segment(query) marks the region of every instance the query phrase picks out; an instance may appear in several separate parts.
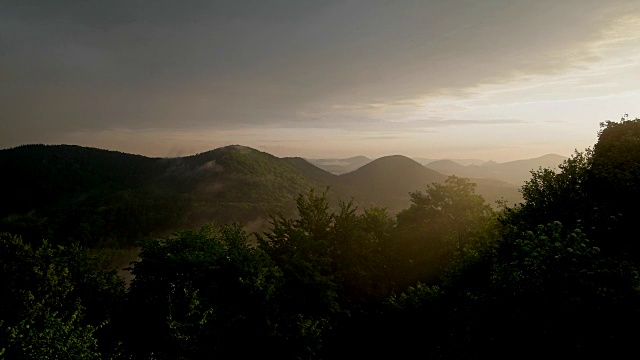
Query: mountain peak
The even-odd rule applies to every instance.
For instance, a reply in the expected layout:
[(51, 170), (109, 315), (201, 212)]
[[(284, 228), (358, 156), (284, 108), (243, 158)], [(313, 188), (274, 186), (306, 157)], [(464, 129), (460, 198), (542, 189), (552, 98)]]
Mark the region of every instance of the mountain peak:
[(390, 169), (412, 168), (423, 167), (420, 163), (406, 156), (402, 155), (387, 155), (374, 160), (365, 165), (360, 168), (361, 170), (370, 169), (380, 168), (384, 167)]
[(487, 167), (491, 167), (499, 165), (499, 163), (493, 160), (490, 160), (480, 166)]

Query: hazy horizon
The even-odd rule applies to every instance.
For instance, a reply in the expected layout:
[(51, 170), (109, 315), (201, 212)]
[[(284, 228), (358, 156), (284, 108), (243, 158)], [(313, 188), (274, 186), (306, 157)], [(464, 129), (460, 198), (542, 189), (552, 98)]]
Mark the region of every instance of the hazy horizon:
[(398, 153), (392, 153), (376, 156), (370, 156), (359, 154), (349, 156), (327, 157), (301, 156), (296, 154), (282, 155), (273, 154), (263, 149), (259, 149), (240, 144), (230, 144), (202, 151), (171, 156), (149, 155), (132, 152), (123, 151), (119, 149), (111, 148), (105, 148), (87, 145), (72, 144), (66, 143), (31, 143), (29, 144), (24, 144), (8, 147), (0, 150), (8, 150), (22, 146), (36, 146), (40, 145), (53, 146), (81, 146), (90, 148), (94, 148), (102, 150), (113, 151), (143, 156), (151, 158), (170, 158), (194, 156), (205, 152), (215, 150), (219, 148), (230, 146), (239, 146), (248, 147), (258, 151), (265, 152), (280, 158), (295, 157), (303, 158), (307, 160), (322, 161), (333, 161), (345, 165), (344, 160), (346, 160), (363, 156), (372, 161), (381, 158), (391, 156), (404, 156), (420, 162), (419, 160), (427, 160), (431, 161), (448, 160), (456, 161), (462, 165), (468, 165), (479, 162), (491, 162), (502, 163), (523, 160), (528, 160), (550, 156), (558, 156), (568, 158), (574, 154), (565, 155), (554, 153), (547, 153), (534, 156), (503, 161), (499, 161), (492, 159), (486, 159), (474, 157), (442, 157), (438, 158), (419, 156), (414, 156)]
[(248, 146), (280, 157), (345, 158), (361, 155), (373, 158), (398, 154), (414, 158), (478, 159), (505, 162), (554, 154), (569, 156), (595, 144), (600, 122), (640, 116), (640, 91), (634, 88), (640, 77), (640, 2), (632, 0), (599, 2), (571, 1), (365, 1), (215, 1), (156, 2), (138, 1), (83, 2), (74, 0), (25, 2), (9, 0), (0, 4), (0, 109), (4, 110), (0, 128), (0, 150), (26, 144), (73, 144), (156, 157), (186, 156), (233, 144)]

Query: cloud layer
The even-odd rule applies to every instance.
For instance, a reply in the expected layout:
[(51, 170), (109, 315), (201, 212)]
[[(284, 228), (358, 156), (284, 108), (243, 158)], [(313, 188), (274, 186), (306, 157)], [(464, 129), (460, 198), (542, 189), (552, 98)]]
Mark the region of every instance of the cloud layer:
[[(355, 132), (370, 140), (392, 141), (414, 133), (431, 133), (464, 126), (521, 127), (532, 122), (558, 120), (549, 116), (553, 109), (530, 106), (544, 102), (575, 101), (606, 96), (626, 96), (637, 100), (634, 94), (621, 94), (625, 79), (636, 80), (638, 66), (629, 50), (638, 49), (640, 4), (635, 0), (598, 2), (574, 1), (384, 1), (187, 1), (31, 2), (7, 0), (0, 4), (0, 106), (4, 119), (0, 125), (0, 148), (35, 142), (59, 142), (93, 137), (97, 145), (126, 146), (151, 155), (161, 155), (183, 145), (180, 139), (197, 138), (202, 134), (235, 134), (238, 140), (256, 138), (252, 134), (262, 131), (264, 142), (247, 144), (259, 146), (282, 140), (296, 142), (287, 136), (303, 136), (316, 128), (326, 137), (356, 139)], [(149, 140), (147, 151), (125, 142), (126, 134), (144, 134)], [(198, 142), (209, 148), (219, 145), (221, 139)], [(534, 114), (521, 112), (528, 105)]]

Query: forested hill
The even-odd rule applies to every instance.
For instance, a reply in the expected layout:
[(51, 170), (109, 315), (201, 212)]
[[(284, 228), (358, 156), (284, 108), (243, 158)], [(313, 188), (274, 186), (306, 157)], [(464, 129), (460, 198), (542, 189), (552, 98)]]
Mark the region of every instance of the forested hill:
[(548, 154), (540, 157), (499, 163), (492, 161), (487, 162), (480, 165), (475, 164), (463, 165), (451, 160), (439, 160), (428, 163), (424, 166), (446, 175), (454, 175), (462, 177), (489, 179), (495, 179), (503, 181), (519, 186), (523, 185), (531, 176), (531, 172), (541, 168), (550, 168), (555, 170), (568, 158), (555, 154)]
[[(172, 231), (176, 229), (197, 227), (209, 221), (246, 223), (266, 218), (269, 212), (290, 214), (295, 206), (295, 197), (299, 194), (325, 185), (309, 179), (287, 162), (272, 155), (242, 146), (228, 146), (192, 156), (176, 158), (152, 158), (92, 148), (68, 145), (29, 145), (0, 151), (0, 167), (6, 175), (2, 193), (3, 201), (0, 207), (0, 231), (7, 231), (35, 239), (54, 238), (58, 241), (65, 241), (69, 238), (86, 244), (125, 245), (143, 237)], [(65, 233), (65, 239), (56, 238)]]
[[(150, 226), (161, 220), (178, 229), (170, 235), (140, 240), (137, 260), (129, 264), (132, 278), (128, 286), (101, 263), (100, 251), (73, 244), (34, 241), (0, 231), (0, 357), (11, 359), (184, 359), (265, 357), (283, 359), (389, 358), (470, 359), (546, 358), (550, 353), (562, 358), (624, 358), (637, 350), (640, 316), (640, 244), (635, 237), (640, 209), (640, 120), (603, 123), (594, 148), (576, 153), (555, 171), (548, 168), (535, 171), (521, 189), (523, 202), (494, 210), (476, 191), (476, 185), (468, 179), (452, 176), (410, 194), (409, 206), (393, 215), (378, 206), (358, 212), (349, 202), (332, 209), (328, 192), (314, 191), (293, 195), (311, 185), (334, 184), (339, 191), (357, 190), (371, 202), (391, 197), (387, 187), (421, 187), (414, 179), (437, 180), (441, 175), (399, 155), (381, 158), (345, 176), (326, 175), (297, 158), (281, 159), (242, 146), (231, 146), (184, 158), (154, 159), (78, 147), (24, 147), (0, 153), (1, 164), (8, 175), (40, 177), (12, 181), (12, 202), (23, 200), (36, 208), (4, 216), (2, 225), (52, 231), (48, 239), (58, 241), (61, 233), (79, 240), (104, 240), (90, 236), (125, 236), (114, 226)], [(237, 224), (207, 224), (195, 230), (174, 225), (173, 219), (189, 219), (215, 208), (227, 215), (237, 208), (232, 201), (244, 199), (247, 209), (254, 209), (269, 196), (282, 199), (295, 195), (293, 215), (275, 216), (267, 230), (250, 234)], [(37, 189), (42, 198), (30, 197), (27, 186), (41, 186), (60, 185), (60, 192)]]
[[(191, 156), (172, 158), (152, 158), (113, 151), (70, 145), (27, 145), (0, 151), (0, 167), (7, 176), (2, 191), (3, 201), (0, 207), (0, 229), (32, 239), (47, 238), (62, 242), (73, 240), (86, 244), (102, 244), (108, 246), (125, 246), (147, 236), (166, 234), (176, 229), (200, 227), (211, 220), (218, 223), (235, 222), (247, 225), (250, 230), (262, 230), (268, 225), (269, 215), (280, 212), (288, 216), (294, 213), (296, 196), (314, 189), (325, 191), (333, 206), (337, 206), (338, 200), (353, 200), (360, 210), (373, 206), (385, 207), (394, 213), (410, 205), (409, 193), (425, 189), (430, 183), (442, 183), (446, 176), (403, 156), (390, 156), (375, 160), (350, 173), (338, 176), (321, 169), (300, 158), (280, 158), (245, 146), (231, 145)], [(490, 203), (502, 197), (515, 204), (521, 198), (515, 187), (505, 183), (477, 180), (479, 193)]]
[(97, 195), (103, 195), (108, 192), (136, 189), (143, 187), (148, 179), (157, 178), (161, 173), (158, 160), (124, 153), (70, 145), (51, 146), (39, 145), (28, 145), (0, 151), (0, 169), (9, 176), (4, 176), (3, 203), (0, 213), (3, 217), (11, 213), (28, 211), (59, 203), (74, 204)]
[(393, 206), (390, 210), (394, 213), (408, 206), (409, 202), (408, 192), (423, 190), (428, 184), (445, 182), (446, 176), (423, 166), (417, 162), (407, 157), (399, 155), (392, 155), (377, 159), (361, 167), (354, 171), (340, 176), (341, 183), (357, 192), (357, 196), (364, 198), (379, 206)]
[[(323, 171), (301, 159), (291, 162), (299, 169), (318, 181), (330, 184), (334, 193), (344, 199), (348, 199), (353, 196), (358, 204), (365, 207), (378, 206), (387, 208), (390, 213), (394, 214), (410, 205), (410, 192), (425, 190), (427, 185), (434, 183), (443, 183), (448, 176), (424, 166), (414, 160), (402, 155), (392, 155), (379, 158), (368, 163), (351, 172), (337, 176)], [(494, 204), (499, 200), (503, 200), (511, 206), (523, 200), (517, 186), (500, 180), (475, 178), (469, 179), (477, 185), (476, 192), (482, 195), (489, 204)]]

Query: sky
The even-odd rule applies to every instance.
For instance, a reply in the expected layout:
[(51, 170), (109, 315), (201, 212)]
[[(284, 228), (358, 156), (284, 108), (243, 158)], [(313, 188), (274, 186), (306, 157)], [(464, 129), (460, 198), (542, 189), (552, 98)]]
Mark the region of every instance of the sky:
[(26, 144), (74, 144), (157, 157), (186, 156), (237, 143), (279, 156), (300, 156), (308, 158), (340, 158), (362, 155), (372, 158), (394, 154), (430, 158), (471, 158), (503, 162), (554, 153), (567, 156), (595, 145), (600, 122), (640, 117), (640, 0), (498, 0), (476, 1), (445, 0), (347, 1), (318, 0), (194, 1), (137, 0), (85, 1), (4, 0), (0, 2), (0, 150)]

